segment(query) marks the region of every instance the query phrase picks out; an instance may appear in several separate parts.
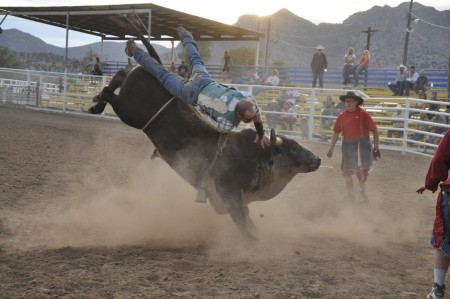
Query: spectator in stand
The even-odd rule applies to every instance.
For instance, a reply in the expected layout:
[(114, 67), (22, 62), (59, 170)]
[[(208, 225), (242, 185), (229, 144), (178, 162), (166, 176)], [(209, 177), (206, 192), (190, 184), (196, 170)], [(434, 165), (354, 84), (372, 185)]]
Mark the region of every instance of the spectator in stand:
[(407, 77), (406, 67), (402, 64), (398, 66), (398, 72), (395, 81), (395, 83), (390, 83), (388, 84), (388, 88), (394, 93), (394, 97), (398, 95), (403, 96), (404, 91)]
[(423, 69), (419, 71), (419, 76), (415, 82), (413, 88), (417, 95), (418, 94), (423, 93), (425, 94), (428, 88), (428, 79), (425, 75), (425, 71)]
[[(431, 122), (438, 124), (447, 124), (445, 117), (439, 114), (436, 114), (432, 117)], [(442, 134), (446, 129), (445, 127), (437, 126), (432, 126), (435, 128), (435, 132), (439, 134)], [(430, 130), (431, 132), (431, 127)]]
[[(398, 109), (390, 116), (395, 119), (393, 120), (392, 121), (392, 127), (398, 129), (403, 129), (404, 125), (404, 120), (405, 114), (402, 110), (401, 107), (397, 107), (400, 109)], [(394, 130), (388, 130), (387, 137), (392, 139), (393, 135), (397, 138), (399, 138), (402, 136), (403, 132), (404, 131)], [(403, 120), (398, 120), (401, 119)]]
[(357, 66), (355, 66), (352, 68), (354, 80), (354, 85), (355, 87), (358, 86), (359, 82), (359, 78), (361, 73), (363, 72), (367, 72), (370, 61), (370, 54), (369, 50), (364, 50), (359, 60), (359, 62)]
[(280, 116), (279, 114), (271, 113), (272, 112), (279, 112), (281, 111), (280, 102), (275, 99), (274, 99), (266, 105), (264, 110), (266, 111), (265, 115), (268, 123), (268, 127), (271, 128), (276, 128), (276, 126)]
[(93, 61), (92, 61), (85, 66), (84, 70), (85, 70), (86, 72), (89, 67), (90, 69), (89, 73), (93, 74), (95, 66), (97, 63), (99, 71), (98, 70), (95, 72), (101, 72), (103, 75), (105, 63), (101, 61), (100, 61), (99, 57), (95, 57), (97, 58)]
[[(443, 112), (447, 113), (450, 113), (450, 105), (447, 105), (445, 111)], [(446, 123), (448, 124), (449, 116), (445, 116)]]
[[(441, 139), (442, 138), (440, 138), (436, 136), (431, 135), (427, 135), (424, 140), (425, 143), (434, 144), (434, 145), (438, 145)], [(429, 132), (432, 133), (437, 134), (436, 126), (432, 126), (429, 128)], [(422, 152), (425, 153), (427, 152), (428, 146), (424, 146), (424, 148)]]
[[(428, 111), (439, 111), (440, 107), (440, 105), (436, 103), (427, 103)], [(435, 91), (433, 91), (431, 96), (430, 101), (440, 101), (437, 98), (437, 92)], [(431, 120), (435, 114), (432, 114), (428, 113), (427, 115), (429, 120)]]
[(294, 113), (295, 100), (293, 99), (289, 99), (284, 103), (283, 107), (282, 112), (286, 113), (280, 115), (280, 120), (281, 128), (282, 130), (286, 130), (293, 131), (293, 127), (296, 121), (296, 116)]
[(354, 49), (351, 47), (349, 48), (348, 48), (347, 52), (344, 57), (344, 63), (342, 75), (344, 79), (343, 80), (343, 85), (351, 84), (352, 82), (350, 78), (350, 74), (354, 64), (356, 57), (354, 53)]
[(322, 103), (324, 107), (321, 113), (321, 119), (322, 129), (330, 129), (330, 128), (333, 124), (334, 120), (332, 116), (334, 116), (338, 115), (338, 111), (336, 109), (335, 103), (330, 95), (329, 94), (324, 102)]
[(320, 88), (323, 88), (323, 80), (324, 72), (326, 71), (328, 63), (327, 60), (326, 55), (323, 53), (324, 47), (321, 45), (316, 46), (317, 52), (315, 53), (311, 62), (311, 68), (313, 75), (312, 87), (315, 88), (316, 86), (317, 79), (319, 79), (319, 84)]
[(258, 74), (258, 71), (257, 70), (253, 70), (251, 76), (251, 84), (260, 84), (260, 78)]
[[(418, 102), (420, 101), (416, 102), (414, 106), (411, 107), (414, 109), (416, 109), (425, 110), (427, 103), (425, 102)], [(418, 98), (422, 100), (426, 100), (427, 98), (425, 93), (419, 93), (418, 96)], [(409, 116), (410, 118), (421, 113), (422, 112), (410, 112)]]
[(299, 98), (300, 94), (298, 90), (294, 89), (290, 90), (289, 89), (288, 96), (291, 99), (295, 99), (297, 100)]
[(409, 96), (409, 90), (414, 88), (414, 85), (418, 78), (419, 78), (419, 74), (415, 71), (415, 66), (413, 65), (411, 65), (408, 74), (405, 85), (405, 95), (408, 96)]
[(225, 51), (224, 54), (224, 64), (222, 69), (223, 75), (224, 80), (228, 80), (229, 78), (229, 73), (231, 68), (232, 62), (232, 57), (230, 56), (228, 51)]
[(188, 78), (189, 74), (189, 67), (186, 65), (184, 59), (178, 67), (178, 75), (184, 78)]
[(91, 71), (91, 75), (100, 76), (104, 75), (103, 74), (103, 73), (100, 68), (99, 64), (96, 63), (94, 66), (93, 70)]
[(346, 106), (344, 102), (340, 101), (336, 104), (335, 109), (336, 107), (336, 115), (339, 115), (342, 111), (346, 110)]
[(176, 69), (174, 61), (172, 61), (168, 68), (168, 71), (171, 73), (175, 73)]
[(127, 74), (134, 68), (131, 58), (128, 58), (127, 65), (124, 69), (124, 70)]
[[(423, 123), (416, 123), (416, 130), (425, 132), (429, 129), (427, 124)], [(415, 132), (411, 137), (411, 139), (417, 141), (421, 140), (424, 136), (424, 133)], [(425, 113), (420, 113), (420, 117), (419, 115), (420, 121), (427, 121), (427, 118)]]
[(308, 119), (306, 117), (302, 117), (301, 120), (300, 126), (301, 132), (301, 139), (304, 140), (308, 139), (309, 132), (309, 128)]
[(271, 77), (270, 75), (264, 82), (264, 85), (277, 86), (279, 85), (280, 81), (279, 77), (279, 73), (277, 69), (272, 69), (271, 73)]

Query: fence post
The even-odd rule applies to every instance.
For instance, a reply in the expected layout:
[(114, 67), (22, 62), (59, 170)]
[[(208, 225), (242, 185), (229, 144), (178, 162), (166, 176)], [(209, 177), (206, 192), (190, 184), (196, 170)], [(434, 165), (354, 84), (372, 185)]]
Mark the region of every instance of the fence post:
[(312, 140), (314, 127), (314, 115), (315, 117), (314, 110), (316, 93), (316, 89), (314, 88), (311, 89), (310, 99), (310, 103), (309, 120), (308, 140)]
[(403, 132), (402, 149), (402, 153), (404, 154), (407, 148), (408, 131), (409, 125), (409, 112), (411, 99), (408, 97), (407, 97), (405, 102), (404, 121)]

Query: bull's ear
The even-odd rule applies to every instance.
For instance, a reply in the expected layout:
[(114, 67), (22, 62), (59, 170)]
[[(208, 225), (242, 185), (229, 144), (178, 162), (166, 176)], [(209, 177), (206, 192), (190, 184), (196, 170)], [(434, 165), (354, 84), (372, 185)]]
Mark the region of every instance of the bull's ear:
[(270, 142), (271, 146), (275, 146), (277, 142), (277, 140), (276, 133), (274, 128), (272, 128), (270, 134)]

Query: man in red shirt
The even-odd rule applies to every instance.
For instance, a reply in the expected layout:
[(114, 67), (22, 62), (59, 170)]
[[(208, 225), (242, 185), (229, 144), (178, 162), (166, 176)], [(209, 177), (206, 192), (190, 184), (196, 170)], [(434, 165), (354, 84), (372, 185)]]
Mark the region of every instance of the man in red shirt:
[(433, 157), (428, 170), (425, 181), (425, 186), (418, 189), (417, 193), (421, 194), (427, 189), (434, 193), (440, 185), (440, 192), (438, 196), (436, 207), (436, 217), (434, 222), (433, 231), (429, 244), (435, 248), (434, 259), (434, 283), (432, 289), (427, 298), (443, 298), (445, 291), (445, 279), (450, 263), (450, 243), (449, 245), (450, 235), (449, 223), (450, 217), (450, 180), (447, 175), (450, 169), (450, 134), (448, 131), (441, 141)]
[[(363, 199), (368, 199), (365, 190), (365, 183), (368, 176), (368, 172), (372, 166), (372, 155), (375, 159), (380, 158), (379, 146), (379, 134), (376, 125), (370, 115), (360, 107), (364, 101), (361, 97), (357, 96), (352, 92), (347, 92), (346, 95), (340, 96), (340, 100), (345, 103), (346, 108), (337, 118), (333, 128), (334, 133), (331, 139), (331, 144), (327, 155), (330, 159), (333, 155), (333, 150), (341, 132), (343, 136), (342, 149), (342, 160), (341, 165), (342, 173), (345, 179), (345, 183), (348, 194), (347, 196), (350, 200), (354, 198), (353, 189), (353, 174), (358, 178), (360, 190), (360, 194)], [(373, 133), (374, 146), (373, 151), (370, 140), (369, 133)]]

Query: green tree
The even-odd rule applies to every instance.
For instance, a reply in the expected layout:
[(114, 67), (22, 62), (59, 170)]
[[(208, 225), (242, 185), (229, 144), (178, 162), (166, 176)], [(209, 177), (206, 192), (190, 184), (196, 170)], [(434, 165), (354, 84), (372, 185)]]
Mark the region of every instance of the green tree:
[(0, 46), (0, 67), (11, 68), (21, 69), (25, 68), (25, 66), (23, 62), (17, 59), (15, 55), (7, 48), (2, 46)]
[(255, 48), (247, 47), (239, 47), (241, 48), (236, 48), (229, 51), (231, 57), (232, 57), (234, 66), (235, 65), (245, 65), (254, 66), (255, 64), (256, 49)]
[(284, 66), (284, 62), (280, 60), (276, 61), (272, 63), (272, 67), (280, 67)]
[[(93, 49), (89, 49), (86, 53), (82, 60), (83, 70), (83, 72), (85, 68), (88, 64), (96, 59), (96, 57), (100, 57), (100, 55), (92, 50)], [(88, 72), (92, 71), (89, 68)]]

